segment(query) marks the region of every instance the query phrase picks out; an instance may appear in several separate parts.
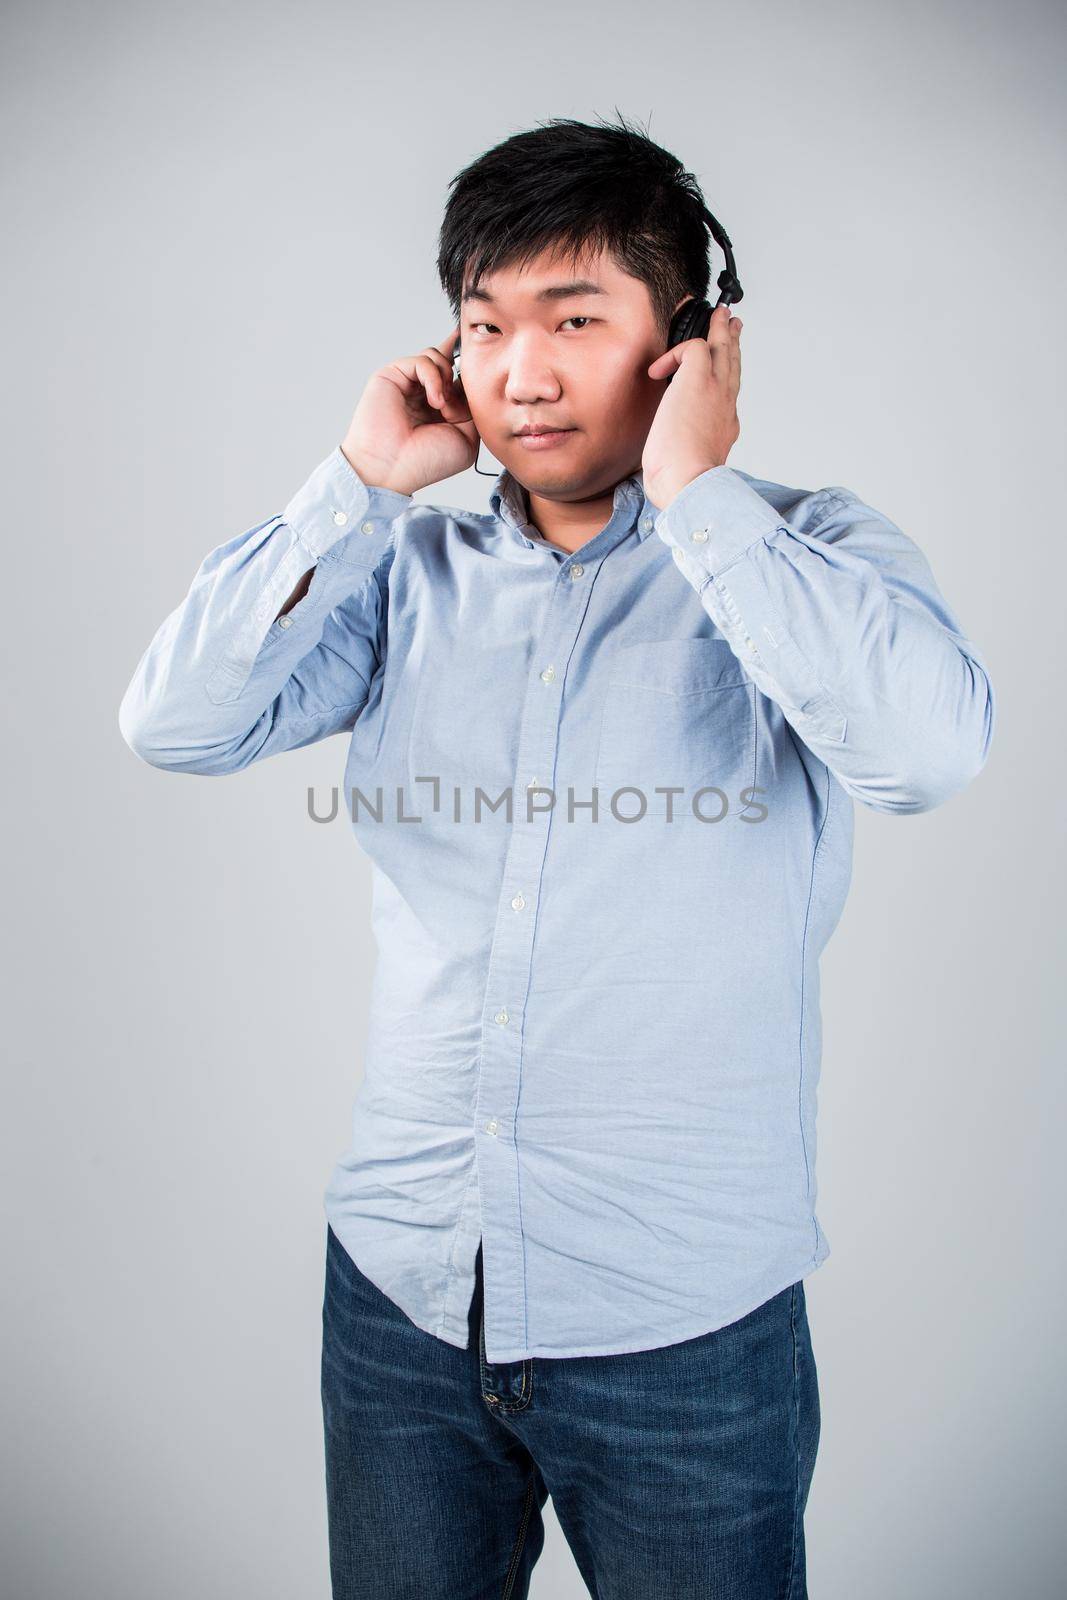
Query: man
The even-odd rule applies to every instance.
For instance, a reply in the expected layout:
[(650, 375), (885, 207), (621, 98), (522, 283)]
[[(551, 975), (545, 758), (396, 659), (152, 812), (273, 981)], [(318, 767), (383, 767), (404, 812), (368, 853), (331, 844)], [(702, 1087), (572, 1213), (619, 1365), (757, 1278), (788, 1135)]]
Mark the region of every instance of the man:
[[(672, 313), (708, 287), (707, 240), (696, 181), (638, 129), (559, 119), (499, 144), (453, 180), (437, 265), (456, 322), (447, 337), (371, 376), (346, 435), (281, 513), (211, 552), (144, 654), (120, 708), (122, 734), (144, 760), (171, 771), (217, 776), (338, 732), (350, 733), (344, 791), (358, 840), (373, 861), (377, 961), (366, 1063), (350, 1146), (328, 1185), (322, 1375), (331, 1563), (335, 1598), (524, 1596), (544, 1539), (541, 1511), (548, 1493), (583, 1576), (599, 1600), (806, 1596), (803, 1519), (819, 1436), (819, 1400), (802, 1282), (830, 1253), (814, 1210), (816, 1089), (820, 1058), (818, 958), (841, 914), (850, 872), (854, 800), (888, 814), (923, 812), (961, 791), (985, 763), (994, 724), (990, 679), (913, 541), (846, 487), (794, 490), (726, 464), (737, 436), (741, 321), (719, 306), (706, 337), (666, 347)], [(413, 493), (471, 467), (482, 439), (503, 464), (485, 513), (414, 502)]]

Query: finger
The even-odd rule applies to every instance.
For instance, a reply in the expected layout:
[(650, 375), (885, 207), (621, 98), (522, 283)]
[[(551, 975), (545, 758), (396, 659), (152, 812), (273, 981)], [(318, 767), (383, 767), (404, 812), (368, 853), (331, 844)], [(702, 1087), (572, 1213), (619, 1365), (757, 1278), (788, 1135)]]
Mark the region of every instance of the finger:
[(454, 348), (460, 334), (460, 326), (458, 323), (445, 338), (435, 347), (451, 365), (454, 355)]
[(730, 324), (730, 363), (731, 383), (735, 394), (739, 390), (741, 374), (740, 341), (740, 333), (743, 325), (741, 319), (736, 317), (731, 317)]
[(453, 372), (456, 358), (455, 347), (460, 335), (460, 326), (456, 325), (448, 335), (437, 344), (427, 347), (426, 354), (440, 364), (443, 377), (446, 397), (462, 392), (459, 386), (460, 381), (453, 376)]
[(431, 347), (415, 358), (416, 373), (423, 386), (427, 400), (433, 408), (440, 410), (446, 402), (451, 385), (451, 380), (445, 359), (435, 347)]
[(405, 393), (408, 398), (416, 398), (416, 390), (422, 388), (424, 398), (428, 398), (437, 381), (450, 374), (446, 363), (434, 346), (414, 356), (401, 358), (392, 363), (392, 370), (406, 380), (404, 384)]
[(728, 332), (730, 317), (730, 305), (726, 301), (715, 307), (709, 323), (707, 338), (709, 343), (723, 343)]
[(419, 365), (422, 359), (421, 355), (401, 357), (393, 361), (387, 370), (391, 374), (395, 374), (400, 381), (400, 385), (407, 399), (417, 398), (419, 389), (425, 393), (423, 379), (425, 375), (425, 365), (420, 374)]
[(712, 356), (713, 371), (722, 379), (729, 380), (731, 365), (731, 353), (734, 340), (730, 330), (730, 306), (725, 302), (716, 307), (710, 320), (707, 340)]
[(440, 351), (437, 346), (430, 345), (421, 354), (436, 366), (444, 376), (451, 372), (451, 360)]
[(412, 359), (412, 364), (418, 383), (422, 385), (424, 401), (430, 410), (436, 412), (446, 421), (456, 425), (472, 421), (472, 415), (462, 387), (452, 379), (451, 365), (436, 346), (431, 346)]
[(739, 382), (740, 374), (739, 334), (740, 320), (732, 315), (728, 306), (723, 306), (726, 314), (722, 331), (713, 352), (713, 366), (720, 378), (724, 381), (732, 393)]
[(664, 379), (670, 376), (677, 370), (681, 363), (686, 345), (693, 341), (686, 341), (680, 344), (671, 346), (652, 362), (647, 369), (648, 377), (656, 379)]
[[(454, 355), (440, 346), (429, 346), (424, 353), (437, 366), (443, 380), (442, 387), (446, 405), (451, 400), (459, 403), (463, 408), (463, 413), (466, 414), (466, 399), (462, 387), (462, 377), (453, 377)], [(448, 346), (452, 336), (441, 343)], [(458, 337), (459, 331), (458, 327), (452, 332)]]
[(462, 421), (472, 419), (468, 402), (462, 386), (462, 375), (453, 377), (453, 357), (449, 354), (442, 354), (439, 346), (427, 347), (425, 354), (433, 361), (441, 376), (441, 388), (444, 398), (440, 407), (447, 420), (458, 424)]

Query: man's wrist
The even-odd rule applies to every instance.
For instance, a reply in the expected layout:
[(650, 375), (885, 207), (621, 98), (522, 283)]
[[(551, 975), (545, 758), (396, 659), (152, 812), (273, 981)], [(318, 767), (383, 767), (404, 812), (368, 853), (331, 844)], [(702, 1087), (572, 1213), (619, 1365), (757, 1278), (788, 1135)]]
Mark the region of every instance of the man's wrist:
[(409, 494), (413, 491), (391, 479), (387, 470), (362, 455), (343, 441), (339, 448), (346, 461), (367, 488), (383, 489), (402, 494)]
[(698, 478), (713, 469), (726, 465), (726, 459), (721, 460), (708, 460), (690, 465), (675, 472), (662, 484), (657, 486), (664, 499), (655, 501), (666, 509), (679, 494)]

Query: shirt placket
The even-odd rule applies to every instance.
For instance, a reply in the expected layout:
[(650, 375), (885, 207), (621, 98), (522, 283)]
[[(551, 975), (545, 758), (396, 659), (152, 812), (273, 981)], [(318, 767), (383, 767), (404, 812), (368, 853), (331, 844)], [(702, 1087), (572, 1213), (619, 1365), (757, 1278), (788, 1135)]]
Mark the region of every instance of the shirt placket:
[[(566, 673), (581, 631), (600, 564), (627, 533), (633, 510), (624, 498), (605, 529), (584, 547), (558, 562), (553, 591), (530, 664), (513, 789), (513, 812), (489, 963), (483, 1010), (474, 1133), (480, 1202), (484, 1276), (484, 1328), (489, 1361), (505, 1359), (500, 1352), (524, 1349), (527, 1341), (524, 1250), (516, 1122), (522, 1073), (525, 1011), (530, 984), (540, 883), (553, 820), (547, 793), (538, 797), (536, 789), (553, 790)], [(527, 821), (527, 793), (533, 789), (534, 807)], [(559, 560), (549, 551), (546, 560)]]

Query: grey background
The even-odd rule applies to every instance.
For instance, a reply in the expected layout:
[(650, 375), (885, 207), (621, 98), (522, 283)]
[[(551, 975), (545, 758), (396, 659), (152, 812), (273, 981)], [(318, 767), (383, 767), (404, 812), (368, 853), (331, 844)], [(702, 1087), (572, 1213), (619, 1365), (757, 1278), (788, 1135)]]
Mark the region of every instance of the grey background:
[[(1062, 823), (1063, 365), (1063, 13), (1051, 4), (588, 5), (252, 6), (8, 5), (2, 26), (6, 549), (3, 622), (7, 843), (2, 1360), (5, 1592), (22, 1600), (328, 1596), (318, 1370), (327, 1174), (346, 1144), (361, 1060), (339, 1040), (362, 1035), (371, 957), (366, 866), (345, 827), (308, 821), (305, 791), (339, 782), (346, 742), (339, 737), (223, 781), (167, 775), (141, 764), (120, 740), (116, 708), (141, 651), (210, 548), (277, 511), (340, 437), (370, 371), (449, 332), (432, 260), (448, 178), (489, 144), (551, 115), (636, 115), (695, 171), (734, 242), (745, 292), (740, 437), (730, 463), (790, 485), (849, 485), (918, 540), (951, 604), (990, 660), (1000, 716), (992, 759), (971, 789), (933, 813), (900, 819), (858, 809), (854, 888), (825, 962), (817, 1204), (833, 1255), (807, 1283), (824, 1429), (807, 1515), (812, 1597), (1046, 1597), (1058, 1592), (1064, 1560)], [(550, 1508), (535, 1596), (585, 1592)], [(418, 497), (484, 510), (489, 481), (468, 473)]]

